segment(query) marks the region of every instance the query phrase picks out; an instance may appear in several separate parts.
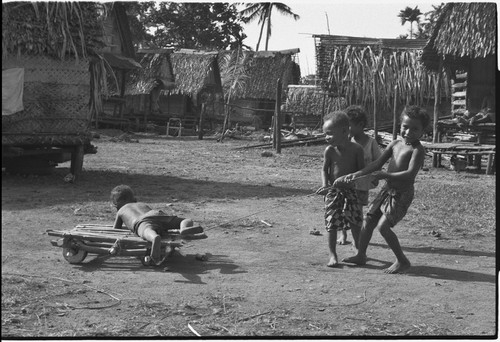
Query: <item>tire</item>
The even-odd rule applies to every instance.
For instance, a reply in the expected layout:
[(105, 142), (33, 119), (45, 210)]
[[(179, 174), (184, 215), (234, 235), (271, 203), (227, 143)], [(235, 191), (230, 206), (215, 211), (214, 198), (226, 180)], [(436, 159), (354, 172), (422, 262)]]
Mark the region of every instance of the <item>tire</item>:
[(82, 262), (86, 257), (88, 255), (87, 251), (75, 248), (63, 248), (63, 257), (71, 264), (78, 264)]
[(140, 260), (143, 266), (152, 266), (153, 264), (153, 263), (149, 255), (146, 255), (141, 257), (140, 256)]

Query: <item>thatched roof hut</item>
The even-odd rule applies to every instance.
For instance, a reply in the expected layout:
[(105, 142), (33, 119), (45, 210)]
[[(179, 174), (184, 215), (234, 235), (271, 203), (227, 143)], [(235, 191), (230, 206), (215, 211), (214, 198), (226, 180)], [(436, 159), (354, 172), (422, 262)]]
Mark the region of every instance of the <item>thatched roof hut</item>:
[[(300, 79), (300, 69), (298, 65), (294, 60), (294, 56), (299, 52), (299, 49), (288, 49), (290, 50), (272, 51), (244, 51), (238, 50), (229, 52), (221, 51), (221, 63), (223, 85), (225, 98), (240, 99), (265, 100), (274, 100), (276, 96), (276, 90), (277, 80), (281, 79), (283, 94), (289, 84), (298, 84)], [(231, 74), (233, 71), (230, 66), (230, 63), (237, 63), (242, 66), (243, 74), (241, 86), (232, 87), (234, 80)], [(232, 86), (231, 95), (229, 93)]]
[(341, 97), (332, 97), (318, 86), (308, 85), (289, 85), (288, 88), (286, 101), (283, 110), (295, 116), (322, 116), (330, 112), (347, 108), (345, 99)]
[[(2, 115), (2, 150), (7, 149), (25, 150), (60, 148), (70, 149), (77, 156), (72, 156), (71, 172), (80, 172), (83, 160), (83, 146), (90, 143), (91, 137), (89, 130), (93, 114), (98, 113), (102, 105), (102, 85), (106, 83), (107, 72), (109, 65), (105, 60), (104, 53), (116, 56), (126, 47), (127, 41), (120, 37), (121, 45), (120, 51), (106, 50), (108, 43), (103, 25), (110, 17), (116, 22), (121, 15), (121, 24), (126, 24), (126, 16), (119, 3), (75, 2), (11, 2), (2, 4), (2, 69), (12, 69), (23, 70), (24, 80), (19, 79), (18, 84), (22, 90), (22, 109), (6, 115)], [(119, 32), (123, 35), (123, 26)]]
[(2, 116), (2, 145), (30, 144), (30, 145), (80, 142), (86, 139), (85, 134), (90, 122), (90, 113), (88, 107), (90, 92), (89, 56), (92, 52), (105, 46), (100, 39), (102, 26), (99, 20), (98, 7), (93, 3), (70, 3), (58, 6), (53, 3), (2, 3), (2, 34), (2, 69), (19, 68), (24, 70), (23, 96), (22, 100), (24, 109), (11, 115)]
[(445, 4), (435, 25), (430, 38), (424, 48), (424, 52), (421, 59), (427, 69), (438, 72), (439, 60), (443, 59), (446, 66), (459, 67), (475, 58), (484, 58), (497, 54), (497, 8), (496, 3), (492, 3), (449, 3)]
[(224, 94), (224, 100), (231, 112), (231, 120), (241, 122), (251, 122), (254, 116), (259, 116), (265, 125), (270, 124), (276, 103), (277, 81), (281, 79), (281, 101), (285, 102), (287, 86), (291, 84), (298, 84), (300, 79), (300, 69), (294, 58), (300, 49), (290, 49), (278, 51), (248, 51), (238, 50), (221, 52), (220, 57), (221, 72)]
[(142, 51), (143, 56), (141, 62), (143, 69), (135, 72), (131, 81), (127, 86), (126, 95), (149, 94), (154, 89), (159, 86), (161, 90), (160, 94), (166, 95), (167, 93), (187, 95), (191, 97), (196, 101), (197, 96), (203, 89), (212, 88), (220, 92), (222, 88), (219, 67), (217, 57), (218, 53), (183, 49), (175, 52), (166, 49), (161, 51), (157, 50), (150, 52), (146, 50)]
[(440, 66), (453, 79), (455, 71), (460, 70), (468, 73), (467, 86), (467, 98), (469, 103), (467, 105), (470, 110), (478, 110), (483, 98), (495, 84), (495, 75), (497, 59), (497, 6), (495, 2), (489, 3), (449, 3), (445, 4), (435, 25), (430, 38), (423, 50), (421, 61), (428, 70), (435, 72), (441, 71)]

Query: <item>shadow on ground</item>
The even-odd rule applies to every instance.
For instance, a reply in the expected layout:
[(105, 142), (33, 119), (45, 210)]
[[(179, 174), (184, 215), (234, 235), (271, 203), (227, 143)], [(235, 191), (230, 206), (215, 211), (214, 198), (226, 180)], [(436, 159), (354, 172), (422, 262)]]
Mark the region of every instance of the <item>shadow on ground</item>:
[[(121, 184), (127, 184), (135, 190), (138, 200), (146, 202), (169, 202), (173, 197), (180, 201), (187, 200), (191, 202), (221, 199), (270, 198), (307, 195), (311, 194), (311, 190), (268, 185), (257, 185), (228, 182), (210, 181), (194, 179), (189, 179), (165, 175), (129, 174), (125, 172), (107, 171), (85, 171), (85, 177), (73, 184), (62, 182), (64, 170), (52, 175), (35, 177), (27, 177), (12, 175), (2, 175), (2, 194), (9, 193), (8, 197), (2, 197), (2, 205), (5, 210), (24, 210), (43, 207), (43, 205), (52, 206), (60, 204), (69, 205), (76, 203), (109, 201), (109, 193), (114, 186)], [(31, 198), (21, 197), (21, 188), (31, 194)], [(52, 200), (47, 202), (47, 196)]]
[[(402, 247), (403, 251), (415, 253), (436, 254), (452, 255), (465, 256), (472, 256), (476, 257), (479, 256), (492, 257), (496, 257), (496, 253), (492, 252), (480, 251), (474, 251), (457, 248), (451, 248), (429, 247), (406, 247)], [(370, 246), (383, 247), (381, 248), (390, 249), (386, 244), (374, 243), (370, 242)]]
[(98, 256), (82, 263), (73, 265), (76, 268), (84, 272), (107, 271), (129, 271), (149, 273), (150, 272), (167, 272), (176, 273), (183, 276), (186, 280), (175, 280), (174, 282), (198, 284), (207, 284), (201, 280), (201, 275), (212, 270), (217, 270), (221, 274), (228, 274), (247, 273), (247, 271), (240, 269), (238, 265), (234, 264), (226, 255), (208, 255), (208, 259), (205, 261), (196, 260), (195, 254), (186, 254), (176, 253), (171, 257), (162, 265), (157, 267), (153, 266), (143, 266), (139, 258), (133, 257), (120, 257)]

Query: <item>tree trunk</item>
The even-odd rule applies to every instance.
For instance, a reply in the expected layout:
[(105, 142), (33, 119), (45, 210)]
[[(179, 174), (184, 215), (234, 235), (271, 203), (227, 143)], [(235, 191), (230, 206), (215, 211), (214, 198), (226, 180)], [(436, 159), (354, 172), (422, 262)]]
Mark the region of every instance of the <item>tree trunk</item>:
[(270, 9), (268, 14), (267, 21), (267, 29), (266, 38), (265, 51), (268, 51), (268, 44), (271, 34), (271, 9)]

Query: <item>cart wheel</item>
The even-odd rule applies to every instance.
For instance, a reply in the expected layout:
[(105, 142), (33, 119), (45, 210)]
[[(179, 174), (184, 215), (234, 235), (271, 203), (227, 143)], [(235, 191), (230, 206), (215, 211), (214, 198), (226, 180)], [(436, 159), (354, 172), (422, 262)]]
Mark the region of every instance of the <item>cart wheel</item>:
[(166, 246), (165, 249), (165, 253), (164, 253), (167, 257), (171, 257), (175, 252), (175, 247), (171, 246)]
[(71, 264), (78, 264), (82, 262), (86, 257), (88, 253), (87, 252), (87, 251), (75, 248), (63, 248), (63, 257)]
[(140, 257), (141, 263), (145, 266), (152, 266), (152, 260), (150, 256), (148, 255)]

